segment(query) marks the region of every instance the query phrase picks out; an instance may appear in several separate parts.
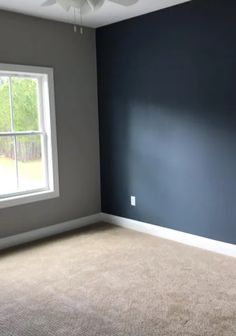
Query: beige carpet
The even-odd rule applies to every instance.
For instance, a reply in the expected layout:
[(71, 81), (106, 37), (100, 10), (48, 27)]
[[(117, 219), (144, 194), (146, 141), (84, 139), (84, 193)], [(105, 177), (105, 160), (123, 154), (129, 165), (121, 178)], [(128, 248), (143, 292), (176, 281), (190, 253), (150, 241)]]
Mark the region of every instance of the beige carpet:
[(107, 336), (153, 336), (181, 335), (236, 336), (236, 259), (226, 257), (146, 235), (107, 225), (101, 225), (82, 230), (2, 254), (0, 258), (0, 336), (37, 336), (41, 335), (56, 336), (92, 336), (96, 335)]

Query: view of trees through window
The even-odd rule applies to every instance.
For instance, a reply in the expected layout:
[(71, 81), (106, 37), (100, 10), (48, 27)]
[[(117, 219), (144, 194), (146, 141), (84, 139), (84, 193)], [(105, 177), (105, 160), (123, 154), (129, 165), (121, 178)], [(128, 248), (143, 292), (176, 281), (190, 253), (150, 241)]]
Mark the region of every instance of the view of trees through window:
[(40, 132), (38, 106), (38, 78), (14, 76), (0, 76), (0, 195), (14, 193), (23, 190), (31, 190), (44, 187), (44, 170), (42, 156), (42, 152), (43, 136)]

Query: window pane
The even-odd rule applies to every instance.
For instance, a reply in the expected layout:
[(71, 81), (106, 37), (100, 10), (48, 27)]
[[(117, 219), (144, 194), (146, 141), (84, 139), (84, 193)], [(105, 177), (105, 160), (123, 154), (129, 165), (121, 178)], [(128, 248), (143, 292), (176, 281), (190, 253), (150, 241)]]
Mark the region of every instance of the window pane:
[(13, 103), (14, 125), (14, 131), (24, 131), (37, 130), (39, 129), (38, 106), (38, 83), (37, 79), (26, 78), (20, 77), (12, 77), (12, 99)]
[(0, 137), (0, 196), (7, 194), (13, 193), (17, 191), (17, 187), (16, 166), (15, 157), (14, 142), (14, 138), (12, 137)]
[(12, 130), (11, 129), (11, 125), (10, 108), (9, 86), (9, 79), (8, 77), (0, 76), (0, 132), (4, 132)]
[(19, 191), (26, 190), (30, 190), (42, 188), (46, 187), (44, 168), (44, 165), (42, 157), (42, 140), (40, 135), (34, 136), (28, 135), (30, 136), (17, 136), (17, 157), (18, 163), (19, 185)]

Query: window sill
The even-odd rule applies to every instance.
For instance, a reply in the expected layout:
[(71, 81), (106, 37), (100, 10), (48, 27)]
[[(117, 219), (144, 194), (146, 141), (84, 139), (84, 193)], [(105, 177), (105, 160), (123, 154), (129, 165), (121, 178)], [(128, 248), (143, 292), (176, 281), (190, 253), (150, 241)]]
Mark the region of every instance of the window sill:
[(57, 190), (43, 190), (45, 191), (34, 192), (26, 194), (19, 195), (0, 199), (0, 209), (22, 205), (40, 201), (42, 201), (50, 199), (59, 197), (59, 191)]

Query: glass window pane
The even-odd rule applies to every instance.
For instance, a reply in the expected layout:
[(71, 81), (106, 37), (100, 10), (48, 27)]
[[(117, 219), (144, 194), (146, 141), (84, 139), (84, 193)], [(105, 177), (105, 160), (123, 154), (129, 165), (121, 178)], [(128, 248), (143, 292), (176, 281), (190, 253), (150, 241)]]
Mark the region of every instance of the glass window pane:
[(38, 189), (46, 187), (45, 175), (44, 168), (44, 164), (42, 156), (42, 138), (40, 135), (36, 135), (32, 136), (31, 135), (27, 136), (17, 136), (17, 157), (18, 163), (19, 185), (19, 191), (25, 190), (29, 190)]
[(12, 130), (11, 129), (11, 123), (10, 106), (9, 87), (9, 79), (8, 77), (0, 76), (0, 132), (4, 132)]
[(12, 77), (12, 100), (13, 104), (14, 126), (14, 131), (24, 131), (37, 130), (39, 129), (38, 106), (38, 83), (37, 79), (18, 77)]
[(15, 157), (14, 138), (9, 136), (10, 137), (8, 137), (2, 136), (4, 137), (0, 137), (0, 196), (12, 193), (17, 192), (17, 185), (16, 164)]

